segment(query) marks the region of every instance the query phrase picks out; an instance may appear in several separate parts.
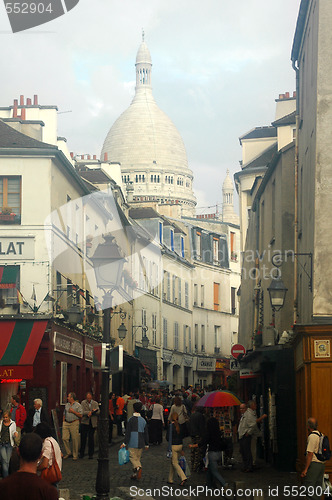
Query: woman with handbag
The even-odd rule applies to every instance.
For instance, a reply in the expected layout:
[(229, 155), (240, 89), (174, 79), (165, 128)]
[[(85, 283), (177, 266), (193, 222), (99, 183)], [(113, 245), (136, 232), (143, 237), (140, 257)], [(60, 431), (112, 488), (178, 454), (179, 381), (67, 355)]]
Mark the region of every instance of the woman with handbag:
[(183, 456), (183, 441), (179, 424), (178, 419), (179, 418), (177, 412), (172, 412), (170, 418), (170, 424), (168, 427), (167, 435), (167, 439), (171, 444), (171, 463), (169, 472), (168, 483), (173, 484), (174, 471), (177, 473), (181, 480), (180, 486), (184, 486), (187, 481), (187, 477), (182, 469), (179, 464), (179, 459), (182, 454)]
[(188, 428), (188, 424), (189, 418), (185, 406), (182, 402), (181, 398), (179, 396), (175, 396), (173, 405), (172, 406), (170, 410), (169, 422), (171, 418), (171, 414), (174, 412), (178, 414), (178, 423), (180, 427), (181, 431), (181, 435), (183, 439), (189, 435)]
[(2, 466), (2, 474), (3, 478), (7, 477), (8, 475), (10, 459), (12, 454), (12, 451), (15, 445), (15, 440), (18, 436), (16, 429), (16, 425), (14, 421), (10, 417), (10, 411), (4, 411), (3, 414), (2, 419), (0, 422), (0, 458)]
[(62, 468), (62, 454), (58, 443), (52, 436), (51, 428), (47, 423), (43, 422), (36, 426), (34, 432), (40, 436), (43, 440), (42, 457), (37, 470), (41, 471), (41, 477), (51, 484), (57, 487), (59, 482), (62, 478), (61, 470)]

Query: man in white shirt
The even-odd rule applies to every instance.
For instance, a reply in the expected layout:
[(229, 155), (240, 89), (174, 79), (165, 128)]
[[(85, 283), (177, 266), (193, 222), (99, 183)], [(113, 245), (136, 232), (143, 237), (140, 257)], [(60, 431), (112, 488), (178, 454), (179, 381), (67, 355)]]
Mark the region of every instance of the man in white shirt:
[(261, 422), (261, 421), (268, 416), (265, 414), (258, 418), (257, 417), (255, 412), (256, 408), (256, 404), (253, 400), (249, 400), (248, 405), (242, 404), (240, 406), (241, 418), (238, 429), (240, 449), (243, 461), (243, 472), (253, 472), (253, 459), (251, 451), (251, 441), (252, 437), (257, 431), (257, 423)]
[(318, 453), (320, 437), (320, 433), (318, 430), (318, 425), (317, 421), (314, 417), (310, 417), (307, 422), (307, 426), (309, 434), (307, 442), (306, 457), (305, 466), (300, 476), (304, 479), (303, 483), (308, 489), (309, 485), (314, 490), (312, 495), (307, 494), (307, 498), (314, 500), (320, 500), (321, 496), (317, 493), (321, 493), (320, 487), (322, 487), (325, 468), (325, 462), (319, 461), (315, 453)]

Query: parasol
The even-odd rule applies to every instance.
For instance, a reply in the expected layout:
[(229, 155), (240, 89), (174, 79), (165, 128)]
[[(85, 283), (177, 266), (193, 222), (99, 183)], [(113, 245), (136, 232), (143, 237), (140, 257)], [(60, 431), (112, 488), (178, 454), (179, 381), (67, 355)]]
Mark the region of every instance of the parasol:
[(215, 391), (208, 393), (199, 400), (196, 406), (207, 407), (223, 407), (236, 406), (241, 404), (242, 402), (237, 396), (230, 391), (225, 390), (221, 391)]

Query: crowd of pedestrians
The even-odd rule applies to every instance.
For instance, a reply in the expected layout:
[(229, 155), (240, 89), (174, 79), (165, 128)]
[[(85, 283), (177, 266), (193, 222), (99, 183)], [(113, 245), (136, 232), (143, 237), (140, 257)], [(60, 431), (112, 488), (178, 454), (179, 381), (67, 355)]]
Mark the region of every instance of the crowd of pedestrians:
[[(175, 391), (154, 389), (149, 392), (139, 391), (121, 395), (114, 393), (109, 393), (109, 443), (112, 443), (114, 428), (122, 441), (121, 447), (126, 447), (129, 451), (129, 459), (133, 469), (129, 480), (138, 481), (142, 478), (142, 454), (144, 449), (161, 444), (165, 435), (168, 444), (168, 451), (165, 457), (165, 467), (169, 466), (168, 483), (173, 484), (177, 475), (180, 486), (184, 486), (188, 480), (190, 473), (200, 473), (206, 471), (206, 487), (227, 487), (220, 466), (225, 455), (232, 456), (233, 450), (233, 440), (238, 440), (243, 463), (242, 472), (254, 472), (255, 447), (256, 437), (261, 435), (260, 426), (267, 415), (256, 416), (256, 401), (251, 400), (234, 409), (234, 430), (233, 437), (230, 441), (223, 436), (220, 425), (218, 409), (201, 407), (197, 404), (205, 391), (198, 388), (194, 389), (190, 387)], [(100, 406), (90, 391), (80, 404), (74, 392), (69, 392), (63, 413), (62, 436), (65, 452), (63, 456), (50, 424), (48, 413), (43, 407), (42, 399), (35, 399), (32, 408), (27, 412), (16, 395), (11, 398), (10, 408), (4, 411), (0, 423), (0, 460), (3, 481), (0, 481), (0, 498), (7, 498), (1, 494), (14, 485), (14, 478), (20, 477), (20, 481), (15, 482), (15, 491), (19, 492), (22, 487), (22, 476), (38, 491), (31, 498), (58, 498), (44, 485), (45, 481), (37, 476), (45, 477), (44, 472), (56, 465), (60, 473), (60, 478), (49, 481), (56, 489), (61, 478), (62, 461), (70, 457), (74, 460), (83, 459), (88, 444), (88, 458), (92, 459), (94, 455), (95, 432), (98, 426)], [(319, 438), (316, 419), (310, 417), (307, 428), (311, 431), (308, 442), (308, 456), (302, 476), (307, 484), (319, 483), (324, 472), (324, 464), (315, 456)], [(26, 473), (17, 477), (17, 471)], [(186, 447), (188, 451), (186, 460)]]

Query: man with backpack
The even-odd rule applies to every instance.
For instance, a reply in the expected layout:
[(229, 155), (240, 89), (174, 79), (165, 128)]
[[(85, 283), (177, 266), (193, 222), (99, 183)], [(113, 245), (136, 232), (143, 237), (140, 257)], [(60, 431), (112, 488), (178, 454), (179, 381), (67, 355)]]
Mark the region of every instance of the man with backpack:
[[(323, 436), (318, 430), (318, 424), (316, 419), (311, 416), (308, 420), (307, 425), (309, 434), (307, 442), (305, 466), (301, 474), (303, 482), (307, 489), (307, 498), (314, 500), (320, 500), (322, 493), (321, 487), (322, 487), (325, 468), (325, 460), (328, 460), (331, 455), (327, 436)], [(308, 486), (313, 487), (308, 491)]]

